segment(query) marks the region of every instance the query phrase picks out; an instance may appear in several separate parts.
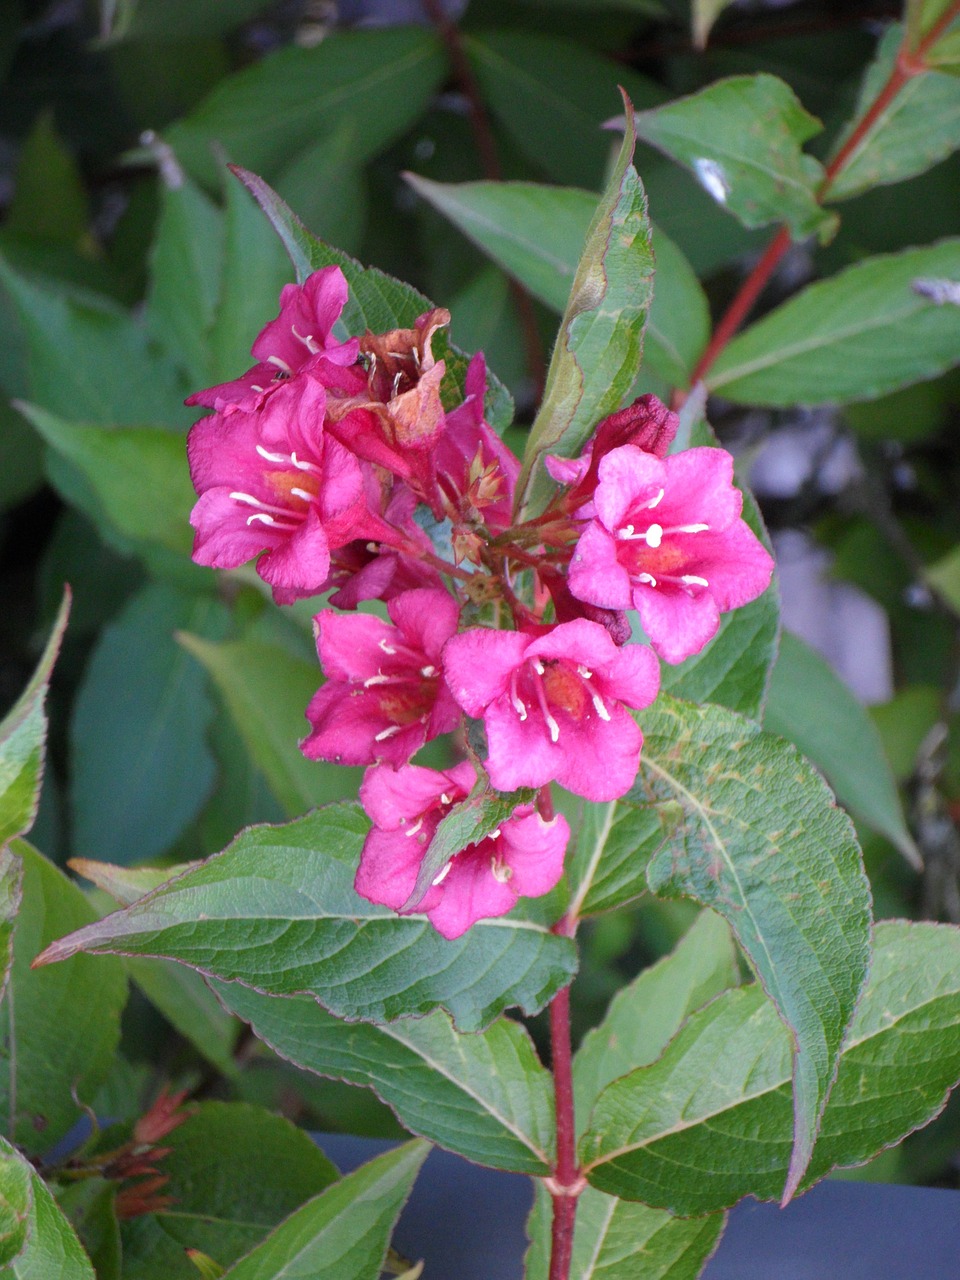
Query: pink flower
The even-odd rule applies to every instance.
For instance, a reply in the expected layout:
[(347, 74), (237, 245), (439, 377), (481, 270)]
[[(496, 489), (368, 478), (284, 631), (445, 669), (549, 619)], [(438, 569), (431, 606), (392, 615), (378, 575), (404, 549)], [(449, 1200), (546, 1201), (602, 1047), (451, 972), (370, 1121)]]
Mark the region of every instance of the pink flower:
[(190, 517), (196, 533), (193, 555), (195, 562), (220, 568), (235, 568), (264, 551), (256, 570), (272, 586), (275, 601), (283, 604), (322, 591), (330, 570), (330, 550), (360, 537), (389, 536), (389, 530), (367, 508), (360, 462), (323, 430), (326, 395), (321, 384), (308, 376), (280, 386), (257, 413), (236, 409), (228, 414), (216, 413), (197, 422), (188, 435), (188, 454), (192, 479), (200, 497)]
[[(570, 832), (562, 815), (547, 823), (531, 805), (523, 805), (486, 838), (461, 850), (437, 876), (417, 910), (426, 914), (436, 929), (449, 940), (461, 936), (479, 919), (499, 916), (511, 910), (520, 896), (540, 896), (554, 887), (562, 875), (564, 856)], [(383, 766), (369, 770), (360, 789), (361, 803), (374, 824), (365, 841), (355, 883), (359, 895), (399, 911), (412, 894), (422, 862), (439, 823), (453, 807), (468, 796), (477, 779), (472, 765), (465, 763), (443, 773), (411, 765), (396, 770)]]
[(739, 607), (758, 597), (768, 587), (774, 562), (741, 517), (742, 496), (733, 484), (733, 460), (725, 450), (705, 447), (692, 449), (661, 459), (627, 445), (609, 453), (599, 464), (599, 480), (594, 497), (596, 514), (579, 539), (570, 565), (569, 584), (574, 596), (612, 610), (634, 606), (654, 650), (669, 663), (678, 663), (701, 650), (718, 630), (721, 611)]
[(337, 367), (356, 363), (359, 349), (358, 339), (341, 342), (333, 336), (332, 330), (347, 300), (349, 287), (339, 267), (329, 266), (314, 272), (302, 285), (288, 284), (281, 291), (279, 316), (266, 325), (253, 344), (252, 352), (258, 363), (238, 379), (198, 392), (187, 399), (187, 405), (202, 405), (227, 413), (235, 409), (253, 410), (259, 407), (264, 398), (307, 366), (316, 365), (318, 356)]
[(485, 764), (494, 788), (507, 791), (524, 786), (538, 787), (554, 780), (570, 791), (599, 802), (623, 796), (635, 780), (643, 735), (623, 704), (637, 709), (651, 704), (658, 692), (660, 668), (648, 647), (633, 644), (619, 649), (603, 626), (582, 618), (555, 626), (548, 634), (537, 637), (525, 633), (472, 629), (450, 639), (443, 653), (444, 673), (453, 696), (469, 715), (484, 718), (490, 756)]
[(426, 741), (454, 729), (461, 717), (441, 675), (441, 649), (457, 628), (460, 607), (445, 590), (417, 588), (391, 599), (387, 609), (393, 625), (370, 615), (339, 615), (326, 611), (314, 618), (318, 652), (327, 681), (313, 698), (305, 714), (314, 728), (300, 744), (305, 756), (350, 765), (367, 765), (382, 760), (398, 765), (404, 764)]

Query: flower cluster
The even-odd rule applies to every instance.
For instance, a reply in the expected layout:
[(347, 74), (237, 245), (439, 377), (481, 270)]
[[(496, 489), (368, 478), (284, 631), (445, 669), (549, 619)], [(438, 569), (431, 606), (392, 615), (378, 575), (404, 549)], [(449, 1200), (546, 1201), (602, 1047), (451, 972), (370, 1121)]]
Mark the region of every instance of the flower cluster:
[[(355, 881), (359, 894), (397, 910), (420, 910), (448, 939), (553, 887), (561, 876), (569, 831), (563, 816), (550, 816), (549, 783), (598, 802), (628, 793), (637, 775), (643, 735), (633, 714), (652, 703), (659, 689), (659, 658), (675, 664), (700, 651), (718, 630), (720, 614), (757, 598), (769, 584), (773, 561), (743, 519), (729, 454), (711, 447), (669, 453), (678, 419), (651, 395), (602, 421), (578, 459), (547, 459), (557, 489), (545, 512), (525, 520), (517, 513), (520, 464), (485, 419), (486, 369), (480, 354), (469, 364), (461, 403), (448, 409), (440, 396), (446, 370), (431, 348), (450, 315), (436, 308), (407, 328), (340, 341), (334, 333), (348, 294), (341, 270), (329, 267), (282, 291), (280, 313), (253, 343), (256, 366), (236, 380), (196, 394), (189, 402), (214, 410), (193, 426), (187, 447), (198, 500), (192, 516), (197, 562), (232, 569), (258, 556), (257, 571), (280, 604), (328, 592), (336, 609), (353, 611), (362, 601), (383, 601), (386, 616), (324, 609), (314, 618), (318, 655), (326, 681), (307, 708), (310, 731), (300, 746), (310, 758), (368, 767), (359, 797), (372, 823)], [(437, 829), (452, 810), (526, 788), (539, 792), (536, 805), (521, 792), (509, 818), (443, 865), (424, 888), (419, 872)], [(452, 732), (467, 760), (443, 772), (409, 763), (425, 742)], [(635, 643), (631, 612), (645, 635)]]

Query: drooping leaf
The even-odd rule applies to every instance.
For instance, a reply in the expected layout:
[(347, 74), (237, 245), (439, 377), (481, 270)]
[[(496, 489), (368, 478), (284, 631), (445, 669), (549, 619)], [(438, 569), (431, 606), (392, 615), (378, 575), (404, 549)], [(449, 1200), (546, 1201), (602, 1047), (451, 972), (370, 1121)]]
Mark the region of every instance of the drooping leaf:
[(175, 428), (189, 420), (181, 402), (187, 391), (173, 365), (149, 347), (146, 330), (112, 303), (91, 294), (79, 299), (27, 279), (0, 258), (0, 282), (13, 305), (27, 344), (29, 378), (26, 398), (57, 416), (108, 426), (141, 426), (145, 424)]
[(650, 228), (642, 184), (632, 162), (634, 147), (631, 113), (616, 167), (591, 222), (549, 367), (543, 400), (530, 434), (517, 491), (520, 504), (530, 515), (545, 504), (553, 488), (542, 470), (542, 458), (548, 451), (574, 457), (600, 418), (620, 407), (640, 368), (645, 323), (652, 297), (653, 261)]
[[(923, 172), (945, 158), (960, 145), (960, 85), (953, 77), (927, 72), (910, 77), (874, 123), (866, 131), (830, 186), (827, 196), (829, 200), (847, 199), (876, 186), (896, 183)], [(903, 40), (903, 27), (891, 23), (879, 45), (875, 59), (865, 74), (857, 106), (846, 129), (838, 137), (833, 149), (834, 155), (842, 148), (889, 78)]]
[(78, 1236), (81, 1245), (93, 1265), (98, 1280), (121, 1280), (121, 1250), (120, 1229), (116, 1211), (117, 1181), (94, 1176), (77, 1182), (61, 1184), (57, 1187), (57, 1203)]
[(614, 996), (603, 1022), (586, 1035), (574, 1058), (573, 1072), (577, 1121), (580, 1132), (586, 1128), (593, 1105), (604, 1088), (618, 1077), (656, 1060), (689, 1015), (728, 988), (739, 985), (736, 951), (727, 922), (708, 910), (701, 915), (672, 953), (647, 969)]
[[(597, 200), (593, 194), (573, 188), (551, 187), (519, 182), (442, 184), (408, 174), (407, 181), (488, 255), (525, 286), (536, 297), (559, 313), (564, 309)], [(709, 337), (709, 312), (706, 297), (682, 251), (655, 225), (652, 230), (652, 244), (656, 267), (654, 294), (646, 329), (645, 354), (647, 367), (674, 384), (684, 387)]]
[(101, 39), (112, 43), (124, 40), (173, 41), (197, 40), (221, 35), (246, 22), (259, 11), (267, 7), (268, 0), (233, 0), (230, 5), (189, 0), (116, 0), (115, 4), (101, 4)]
[(22, 145), (18, 159), (14, 192), (4, 223), (4, 235), (14, 235), (76, 247), (88, 231), (89, 212), (86, 191), (75, 160), (56, 130), (53, 111), (48, 109), (41, 112)]
[(527, 158), (553, 181), (595, 189), (602, 183), (611, 143), (601, 126), (618, 105), (618, 90), (625, 91), (638, 107), (654, 106), (665, 98), (660, 86), (621, 63), (601, 56), (582, 43), (543, 32), (493, 30), (465, 36), (464, 44), (485, 103)]
[(702, 50), (706, 48), (710, 32), (717, 19), (724, 10), (730, 6), (733, 0), (692, 0), (691, 7), (691, 23), (693, 39), (695, 47)]
[(709, 389), (737, 402), (785, 406), (871, 399), (910, 383), (932, 377), (957, 364), (960, 348), (960, 308), (940, 306), (912, 288), (917, 278), (960, 278), (960, 239), (949, 239), (932, 246), (871, 258), (806, 288), (744, 331), (727, 346), (706, 378)]
[(362, 771), (308, 760), (298, 749), (298, 740), (307, 734), (306, 708), (322, 680), (319, 665), (299, 659), (273, 645), (254, 640), (232, 641), (218, 644), (183, 632), (179, 637), (180, 644), (201, 663), (213, 679), (250, 756), (262, 770), (274, 795), (289, 816), (297, 816), (309, 808), (356, 793)]
[(647, 877), (651, 890), (664, 896), (688, 896), (718, 911), (730, 924), (794, 1038), (795, 1139), (784, 1196), (791, 1197), (809, 1162), (824, 1105), (833, 1079), (843, 1037), (865, 976), (869, 949), (870, 894), (850, 819), (831, 804), (832, 796), (816, 772), (783, 740), (762, 733), (755, 723), (722, 708), (681, 704), (663, 696), (643, 716), (645, 739), (640, 778), (631, 795), (654, 804), (669, 803), (673, 822), (678, 804), (684, 819), (648, 863)]
[(824, 174), (820, 163), (802, 151), (802, 144), (822, 129), (821, 123), (805, 111), (788, 84), (774, 76), (764, 73), (751, 76), (737, 76), (715, 82), (697, 93), (635, 115), (636, 134), (688, 168), (714, 200), (749, 228), (785, 222), (795, 240), (829, 228), (837, 218), (820, 207), (815, 192)]
[(162, 1159), (162, 1171), (169, 1179), (162, 1191), (172, 1199), (162, 1211), (122, 1223), (124, 1272), (141, 1280), (196, 1280), (196, 1272), (184, 1249), (195, 1248), (228, 1266), (259, 1244), (273, 1228), (308, 1199), (336, 1182), (337, 1171), (305, 1133), (286, 1120), (259, 1107), (243, 1103), (206, 1102), (162, 1140), (171, 1152)]
[(126, 962), (127, 972), (135, 984), (178, 1033), (224, 1076), (228, 1078), (236, 1074), (238, 1068), (233, 1056), (239, 1029), (238, 1023), (225, 1012), (201, 976), (192, 970), (171, 962), (130, 957)]
[(798, 638), (787, 632), (782, 635), (779, 656), (775, 665), (764, 720), (765, 728), (790, 740), (821, 769), (842, 803), (860, 820), (888, 838), (915, 867), (919, 867), (919, 855), (905, 821), (895, 781), (875, 727), (864, 707), (821, 657)]
[[(678, 1218), (665, 1211), (609, 1196), (589, 1186), (579, 1196), (570, 1275), (578, 1280), (697, 1280), (716, 1247), (725, 1224), (725, 1214), (719, 1213), (703, 1217)], [(525, 1280), (548, 1280), (551, 1238), (551, 1199), (542, 1184), (538, 1184), (534, 1206), (526, 1228), (532, 1245), (526, 1257)]]
[[(18, 407), (49, 446), (84, 477), (94, 500), (85, 511), (107, 539), (124, 547), (148, 544), (161, 547), (188, 557), (194, 539), (188, 518), (196, 497), (190, 482), (183, 438), (159, 428), (109, 428), (66, 420), (35, 405), (18, 402)], [(73, 490), (64, 494), (68, 501), (77, 496)]]
[(119, 863), (142, 861), (165, 850), (198, 812), (214, 782), (215, 766), (204, 736), (213, 713), (203, 673), (174, 640), (174, 632), (183, 627), (219, 632), (225, 624), (223, 607), (217, 601), (180, 594), (156, 584), (138, 593), (103, 633), (89, 661), (77, 697), (70, 734), (73, 765), (70, 796), (76, 853)]
[(537, 792), (530, 787), (509, 793), (501, 793), (491, 790), (487, 778), (478, 781), (470, 795), (451, 809), (438, 825), (421, 864), (414, 887), (403, 909), (412, 910), (418, 906), (442, 870), (459, 853), (470, 845), (478, 843), (509, 819), (519, 805), (533, 803)]
[(0, 1121), (8, 1135), (29, 1153), (43, 1153), (64, 1136), (82, 1115), (81, 1105), (91, 1103), (111, 1064), (120, 1034), (120, 1017), (126, 998), (126, 984), (121, 963), (110, 958), (105, 965), (78, 955), (61, 969), (37, 971), (30, 968), (34, 957), (57, 936), (90, 923), (95, 914), (78, 888), (25, 842), (17, 840), (12, 847), (24, 866), (23, 896), (14, 931), (14, 957), (4, 1002), (0, 1007)]
[[(341, 267), (350, 288), (350, 296), (341, 317), (342, 327), (347, 335), (362, 335), (365, 331), (386, 332), (396, 328), (412, 327), (418, 316), (431, 309), (431, 302), (416, 290), (376, 268), (364, 267), (352, 257), (320, 240), (310, 232), (277, 194), (257, 175), (238, 166), (231, 166), (235, 174), (257, 201), (286, 248), (301, 283), (313, 270), (332, 265)], [(453, 408), (462, 401), (468, 358), (447, 340), (444, 330), (434, 334), (432, 349), (436, 359), (444, 359), (447, 370), (440, 393), (446, 408)], [(497, 430), (502, 431), (513, 421), (513, 404), (510, 395), (492, 372), (487, 370), (486, 417)]]
[[(790, 1039), (758, 985), (726, 993), (691, 1018), (658, 1062), (613, 1082), (599, 1099), (582, 1152), (591, 1181), (610, 1190), (695, 1213), (728, 1204), (748, 1193), (767, 1199), (778, 1196), (791, 1146)], [(821, 1134), (803, 1185), (812, 1183), (835, 1167), (860, 1164), (935, 1117), (960, 1076), (960, 932), (953, 926), (891, 922), (877, 926), (871, 974), (845, 1041), (837, 1078), (823, 1117)]]
[[(28, 831), (36, 815), (42, 776), (47, 724), (44, 706), (47, 690), (69, 616), (71, 595), (66, 589), (47, 644), (28, 685), (0, 724), (0, 849), (11, 839)], [(4, 913), (0, 908), (0, 920)]]
[(575, 963), (572, 944), (541, 927), (513, 919), (484, 920), (455, 942), (446, 941), (420, 916), (400, 917), (357, 896), (352, 883), (368, 823), (356, 804), (328, 806), (284, 827), (255, 827), (241, 833), (228, 849), (128, 908), (58, 942), (46, 951), (45, 962), (63, 959), (80, 951), (149, 955), (175, 959), (225, 981), (238, 980), (268, 994), (311, 993), (336, 1016), (377, 1021), (423, 1015), (439, 1007), (447, 1009), (462, 1030), (478, 1030), (512, 1004), (533, 1013), (570, 980)]
[(250, 1023), (257, 1035), (284, 1058), (309, 1071), (373, 1088), (408, 1130), (480, 1164), (537, 1176), (550, 1172), (555, 1140), (551, 1082), (524, 1028), (507, 1019), (499, 1019), (480, 1034), (460, 1035), (441, 1011), (419, 1019), (407, 1018), (384, 1026), (343, 1022), (333, 1017), (307, 996), (277, 999), (236, 984), (215, 983), (215, 989), (226, 1006)]
[[(0, 1136), (0, 1263), (2, 1280), (97, 1280), (92, 1266), (70, 1224), (64, 1216), (43, 1180), (9, 1143)], [(8, 1223), (11, 1230), (6, 1245), (2, 1233)]]
[(174, 174), (162, 187), (160, 215), (150, 255), (150, 284), (146, 306), (147, 325), (154, 337), (199, 388), (215, 380), (209, 336), (220, 292), (223, 251), (223, 216), (212, 200), (174, 166)]
[(391, 1232), (430, 1147), (417, 1140), (390, 1151), (355, 1170), (296, 1211), (260, 1245), (228, 1271), (223, 1280), (270, 1280), (299, 1274), (314, 1280), (367, 1280), (382, 1271)]
[(166, 137), (185, 169), (201, 181), (212, 180), (215, 163), (210, 144), (217, 142), (230, 159), (272, 178), (302, 150), (350, 120), (357, 128), (356, 159), (359, 164), (380, 151), (420, 116), (445, 73), (445, 62), (437, 38), (427, 29), (410, 26), (368, 31), (334, 33), (312, 48), (285, 48), (220, 81), (211, 94), (193, 111), (169, 130)]

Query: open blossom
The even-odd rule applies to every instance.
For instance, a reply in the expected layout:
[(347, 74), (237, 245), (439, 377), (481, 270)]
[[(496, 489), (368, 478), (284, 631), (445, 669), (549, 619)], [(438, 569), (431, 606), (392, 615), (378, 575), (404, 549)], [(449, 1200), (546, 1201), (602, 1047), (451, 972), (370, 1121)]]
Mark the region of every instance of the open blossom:
[(279, 316), (264, 327), (253, 344), (252, 352), (258, 363), (239, 378), (196, 393), (185, 402), (189, 405), (203, 405), (227, 414), (236, 409), (255, 410), (266, 397), (307, 367), (317, 368), (317, 356), (334, 366), (349, 366), (357, 361), (359, 345), (355, 338), (341, 343), (331, 332), (347, 301), (348, 287), (340, 267), (330, 266), (314, 272), (302, 285), (288, 284), (281, 291)]
[(700, 651), (718, 630), (721, 612), (744, 605), (759, 596), (769, 584), (774, 562), (741, 517), (742, 496), (733, 484), (733, 460), (724, 449), (693, 448), (662, 459), (629, 445), (611, 451), (600, 460), (594, 500), (595, 517), (588, 523), (577, 544), (569, 569), (569, 590), (580, 599), (609, 609), (635, 608), (653, 649), (665, 660), (675, 664)]
[[(426, 914), (436, 929), (449, 940), (460, 936), (479, 919), (499, 916), (512, 909), (520, 896), (540, 896), (554, 887), (561, 877), (570, 828), (561, 815), (546, 822), (532, 805), (522, 805), (483, 840), (465, 847), (440, 871), (416, 910)], [(400, 911), (412, 893), (424, 857), (439, 823), (454, 805), (467, 798), (477, 779), (473, 765), (464, 763), (444, 773), (411, 765), (395, 770), (385, 765), (368, 770), (360, 790), (361, 803), (374, 824), (365, 841), (355, 883), (357, 893), (370, 900)]]
[(426, 741), (455, 728), (461, 717), (441, 674), (441, 650), (458, 626), (459, 606), (445, 590), (426, 588), (408, 591), (393, 598), (387, 606), (391, 624), (370, 615), (338, 615), (326, 610), (314, 619), (318, 653), (327, 682), (312, 699), (306, 714), (313, 728), (300, 746), (306, 756), (349, 765), (365, 765), (384, 760), (397, 765), (404, 764)]
[(643, 735), (625, 707), (642, 708), (653, 702), (659, 688), (659, 667), (649, 647), (633, 644), (619, 649), (603, 626), (581, 618), (556, 626), (544, 636), (475, 628), (453, 637), (445, 647), (443, 659), (447, 681), (454, 698), (470, 716), (483, 717), (490, 752), (486, 765), (493, 786), (501, 790), (541, 786), (555, 780), (572, 792), (600, 802), (624, 795), (636, 778)]
[(200, 496), (190, 518), (196, 532), (193, 560), (219, 568), (235, 568), (263, 552), (256, 570), (271, 585), (277, 603), (289, 603), (322, 590), (330, 571), (330, 551), (355, 539), (389, 535), (390, 531), (367, 507), (360, 462), (323, 430), (326, 395), (323, 386), (307, 376), (281, 386), (258, 412), (215, 413), (197, 422), (188, 435), (188, 449), (191, 477)]

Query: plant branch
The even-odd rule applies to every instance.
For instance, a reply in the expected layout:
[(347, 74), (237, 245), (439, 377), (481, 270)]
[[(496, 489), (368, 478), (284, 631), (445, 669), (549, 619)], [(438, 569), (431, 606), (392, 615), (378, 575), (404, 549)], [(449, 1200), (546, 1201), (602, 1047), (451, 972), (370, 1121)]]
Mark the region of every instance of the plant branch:
[[(467, 102), (471, 127), (485, 179), (502, 182), (503, 176), (496, 144), (488, 113), (470, 64), (458, 29), (443, 10), (441, 0), (423, 0), (425, 9), (445, 46), (456, 78)], [(522, 330), (528, 372), (533, 382), (536, 403), (542, 398), (546, 375), (546, 360), (530, 295), (516, 279), (508, 275), (508, 281)]]
[[(906, 32), (888, 79), (826, 168), (824, 176), (815, 193), (820, 203), (828, 196), (831, 186), (889, 106), (909, 80), (927, 70), (924, 57), (960, 12), (960, 0), (955, 0), (912, 52), (909, 48)], [(782, 226), (746, 279), (721, 319), (691, 376), (691, 386), (701, 381), (751, 311), (791, 244), (789, 229)], [(682, 390), (674, 396), (674, 408), (680, 407), (687, 396)]]
[[(544, 1183), (552, 1196), (553, 1210), (549, 1280), (569, 1280), (578, 1197), (586, 1185), (577, 1163), (570, 1020), (570, 986), (556, 993), (550, 1004), (549, 1013), (556, 1114), (557, 1158), (553, 1176)], [(553, 933), (573, 937), (577, 923), (566, 916), (553, 927)]]

